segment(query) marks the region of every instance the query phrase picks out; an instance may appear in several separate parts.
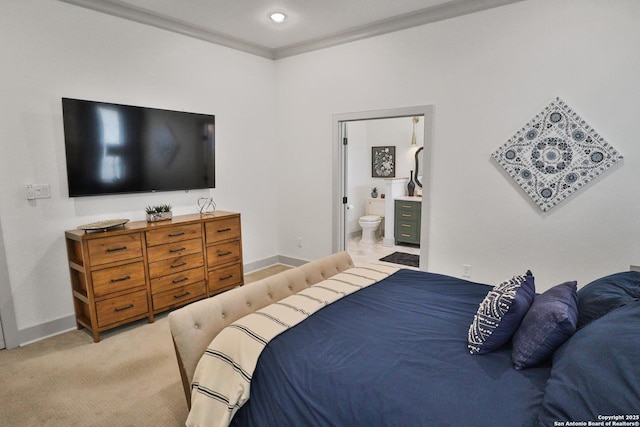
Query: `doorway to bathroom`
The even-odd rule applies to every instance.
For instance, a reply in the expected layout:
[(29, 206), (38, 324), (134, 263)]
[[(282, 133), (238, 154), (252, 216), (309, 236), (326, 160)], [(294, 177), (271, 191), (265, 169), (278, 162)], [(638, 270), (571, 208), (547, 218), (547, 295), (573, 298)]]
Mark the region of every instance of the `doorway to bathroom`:
[[(398, 251), (420, 254), (420, 269), (426, 270), (428, 261), (429, 209), (433, 106), (417, 106), (392, 109), (339, 114), (333, 116), (333, 159), (334, 169), (333, 196), (333, 251), (349, 250), (352, 254), (354, 244), (360, 241), (361, 225), (367, 204), (371, 206), (371, 200), (379, 208), (383, 193), (385, 198), (383, 223), (377, 228), (378, 242), (375, 246), (360, 244), (357, 253), (363, 261), (379, 259), (378, 255)], [(414, 195), (422, 195), (416, 199), (422, 207), (419, 220), (420, 246), (394, 247), (394, 204), (397, 199), (408, 196), (407, 184), (415, 171), (416, 164), (419, 170), (417, 174), (422, 186), (415, 186)], [(392, 170), (375, 171), (376, 155), (381, 149), (385, 154), (386, 167), (391, 166)], [(375, 186), (378, 196), (374, 199), (371, 194)]]

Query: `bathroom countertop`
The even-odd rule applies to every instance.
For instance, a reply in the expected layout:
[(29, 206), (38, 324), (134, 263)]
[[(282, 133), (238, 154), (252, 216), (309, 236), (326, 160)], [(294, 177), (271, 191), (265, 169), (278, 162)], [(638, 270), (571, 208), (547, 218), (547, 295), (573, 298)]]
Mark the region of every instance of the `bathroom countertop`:
[(411, 201), (418, 202), (422, 202), (422, 197), (412, 196), (400, 196), (402, 197), (398, 197), (394, 200)]

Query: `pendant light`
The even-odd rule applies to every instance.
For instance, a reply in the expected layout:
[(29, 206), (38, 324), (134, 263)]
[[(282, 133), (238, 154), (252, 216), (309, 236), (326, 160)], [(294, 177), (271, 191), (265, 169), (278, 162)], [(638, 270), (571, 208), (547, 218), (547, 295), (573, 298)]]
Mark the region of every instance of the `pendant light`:
[(417, 146), (416, 137), (416, 126), (419, 121), (419, 117), (418, 116), (414, 116), (413, 119), (413, 129), (411, 141), (411, 145), (412, 147), (416, 147)]

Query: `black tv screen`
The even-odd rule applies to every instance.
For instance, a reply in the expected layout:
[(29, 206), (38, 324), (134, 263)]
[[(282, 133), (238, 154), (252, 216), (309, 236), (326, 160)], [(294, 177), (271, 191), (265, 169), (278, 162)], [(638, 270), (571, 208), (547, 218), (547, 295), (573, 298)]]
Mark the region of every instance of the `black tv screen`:
[(62, 100), (69, 197), (125, 193), (184, 190), (210, 188), (215, 188), (215, 115), (210, 115), (150, 108), (66, 98)]

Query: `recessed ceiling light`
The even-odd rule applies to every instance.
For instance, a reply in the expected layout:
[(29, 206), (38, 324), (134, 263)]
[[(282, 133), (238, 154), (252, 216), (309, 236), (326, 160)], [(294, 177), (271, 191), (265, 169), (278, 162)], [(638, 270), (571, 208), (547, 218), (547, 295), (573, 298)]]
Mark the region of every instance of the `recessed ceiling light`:
[(273, 12), (268, 15), (269, 19), (276, 23), (281, 23), (285, 21), (287, 17), (287, 15), (281, 12)]

